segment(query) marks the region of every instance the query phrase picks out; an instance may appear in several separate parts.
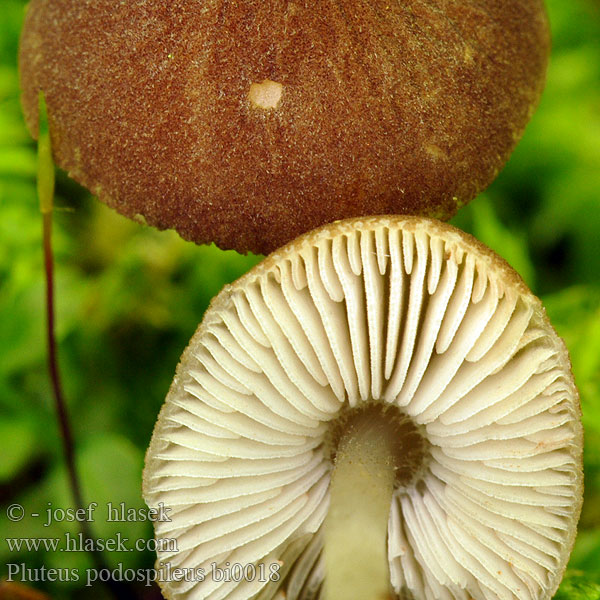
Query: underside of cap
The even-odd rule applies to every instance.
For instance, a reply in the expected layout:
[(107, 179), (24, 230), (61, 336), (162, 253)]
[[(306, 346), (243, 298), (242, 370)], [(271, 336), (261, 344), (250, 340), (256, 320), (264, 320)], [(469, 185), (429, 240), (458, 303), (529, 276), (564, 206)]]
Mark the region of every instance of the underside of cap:
[[(322, 526), (329, 507), (329, 483), (335, 446), (330, 432), (343, 428), (345, 415), (374, 405), (380, 415), (401, 415), (409, 436), (422, 436), (424, 457), (415, 476), (396, 481), (389, 514), (388, 543), (390, 587), (399, 598), (458, 600), (549, 600), (558, 586), (573, 544), (582, 500), (582, 432), (579, 403), (566, 350), (550, 324), (539, 301), (502, 259), (461, 231), (431, 219), (374, 217), (336, 223), (305, 235), (268, 258), (216, 297), (184, 354), (151, 440), (144, 477), (144, 496), (149, 506), (169, 506), (171, 521), (156, 523), (156, 540), (177, 540), (176, 546), (157, 552), (162, 589), (168, 598), (247, 598), (301, 600), (320, 597), (325, 577)], [(197, 573), (177, 582), (165, 569)], [(239, 577), (221, 578), (221, 572), (236, 564)]]
[(467, 0), (436, 5), (424, 0), (344, 0), (337, 3), (193, 0), (122, 2), (110, 0), (31, 0), (21, 38), (20, 67), (24, 111), (30, 132), (37, 132), (37, 94), (41, 88), (46, 96), (56, 163), (105, 202), (122, 213), (161, 228), (175, 228), (187, 240), (265, 254), (314, 227), (339, 219), (367, 214), (420, 214), (447, 219), (491, 182), (508, 158), (539, 100), (544, 83), (549, 44), (548, 24), (542, 0)]

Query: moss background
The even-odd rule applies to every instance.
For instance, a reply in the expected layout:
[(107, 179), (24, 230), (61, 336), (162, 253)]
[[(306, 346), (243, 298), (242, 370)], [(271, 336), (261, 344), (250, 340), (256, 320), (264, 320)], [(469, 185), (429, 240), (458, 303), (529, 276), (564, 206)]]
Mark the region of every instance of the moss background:
[[(76, 439), (78, 465), (82, 475), (85, 501), (142, 508), (140, 485), (144, 451), (179, 357), (213, 295), (260, 259), (182, 242), (173, 232), (157, 232), (126, 220), (91, 198), (86, 192), (59, 173), (56, 199), (55, 240), (60, 362)], [(586, 435), (585, 462), (585, 503), (569, 573), (556, 598), (600, 600), (600, 2), (596, 0), (548, 0), (554, 46), (546, 91), (539, 109), (507, 167), (487, 191), (468, 206), (453, 221), (507, 258), (544, 302), (552, 321), (570, 349), (576, 381), (580, 389)], [(35, 147), (25, 130), (20, 112), (16, 56), (25, 0), (1, 0), (0, 31), (0, 577), (7, 575), (7, 563), (84, 571), (92, 565), (86, 553), (10, 550), (6, 537), (51, 538), (78, 531), (72, 522), (43, 527), (42, 520), (27, 516), (17, 524), (7, 519), (6, 508), (18, 502), (29, 514), (70, 504), (45, 362), (41, 221), (35, 191)], [(82, 579), (68, 582), (34, 582), (29, 585), (56, 598), (108, 598), (104, 585), (86, 586)], [(105, 539), (120, 533), (131, 540), (152, 538), (151, 526), (143, 522), (111, 523), (99, 518), (92, 524), (95, 535)], [(153, 552), (107, 553), (108, 563), (129, 568), (151, 568)], [(147, 598), (156, 597), (156, 589), (140, 587), (138, 594)]]

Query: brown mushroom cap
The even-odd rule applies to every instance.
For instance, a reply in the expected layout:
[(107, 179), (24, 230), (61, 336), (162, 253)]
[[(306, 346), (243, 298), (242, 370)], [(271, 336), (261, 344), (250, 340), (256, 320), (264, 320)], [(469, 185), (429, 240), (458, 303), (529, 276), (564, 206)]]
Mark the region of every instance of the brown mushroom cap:
[(548, 24), (542, 0), (469, 0), (439, 4), (421, 0), (357, 0), (337, 2), (197, 1), (31, 0), (23, 32), (20, 57), (23, 104), (29, 129), (36, 132), (38, 89), (46, 93), (56, 161), (70, 175), (119, 212), (161, 228), (175, 228), (186, 239), (244, 251), (268, 252), (315, 226), (345, 217), (385, 213), (418, 214), (448, 218), (493, 180), (517, 142), (539, 98), (543, 85), (549, 47)]

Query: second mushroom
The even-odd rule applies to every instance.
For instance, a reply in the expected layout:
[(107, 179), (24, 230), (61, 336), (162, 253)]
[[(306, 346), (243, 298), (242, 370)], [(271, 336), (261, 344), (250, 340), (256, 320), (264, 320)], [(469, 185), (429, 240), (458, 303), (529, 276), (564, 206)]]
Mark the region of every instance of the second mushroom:
[(546, 600), (556, 592), (572, 547), (582, 499), (582, 433), (579, 403), (566, 350), (547, 319), (541, 303), (503, 260), (463, 232), (433, 220), (397, 217), (374, 217), (335, 223), (303, 236), (275, 253), (216, 297), (184, 354), (160, 417), (147, 456), (143, 494), (151, 507), (168, 506), (170, 518), (156, 523), (157, 542), (173, 541), (158, 551), (159, 581), (167, 598), (345, 599)]

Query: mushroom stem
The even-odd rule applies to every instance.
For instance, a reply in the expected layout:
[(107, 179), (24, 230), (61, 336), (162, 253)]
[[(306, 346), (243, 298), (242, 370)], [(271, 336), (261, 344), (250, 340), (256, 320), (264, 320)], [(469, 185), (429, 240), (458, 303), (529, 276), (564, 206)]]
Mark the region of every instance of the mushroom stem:
[(342, 435), (338, 445), (330, 487), (330, 506), (324, 528), (325, 588), (325, 600), (384, 600), (390, 598), (390, 577), (387, 553), (387, 528), (395, 477), (395, 467), (392, 431), (374, 415), (366, 413), (353, 421)]

